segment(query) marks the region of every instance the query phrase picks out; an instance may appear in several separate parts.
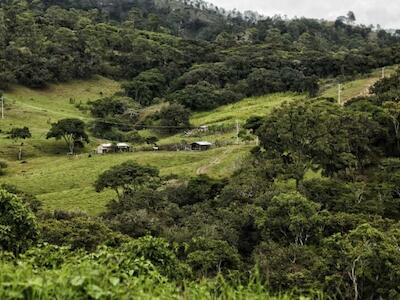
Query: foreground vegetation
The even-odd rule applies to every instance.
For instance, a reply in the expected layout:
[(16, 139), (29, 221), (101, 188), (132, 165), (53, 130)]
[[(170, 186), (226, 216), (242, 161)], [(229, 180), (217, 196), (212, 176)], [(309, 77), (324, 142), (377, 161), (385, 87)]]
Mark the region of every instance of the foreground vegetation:
[[(237, 280), (230, 280), (221, 276), (211, 279), (204, 279), (198, 282), (187, 280), (182, 280), (183, 276), (188, 276), (186, 267), (179, 263), (172, 249), (163, 240), (152, 238), (143, 238), (127, 244), (124, 244), (117, 248), (104, 247), (91, 254), (81, 251), (73, 253), (67, 248), (59, 248), (48, 246), (43, 246), (29, 251), (16, 261), (18, 267), (3, 258), (0, 262), (1, 271), (0, 280), (3, 287), (8, 287), (0, 290), (0, 298), (5, 299), (41, 299), (45, 300), (57, 298), (68, 299), (130, 299), (134, 298), (147, 299), (250, 299), (287, 300), (292, 299), (292, 295), (270, 295), (263, 284), (259, 280), (256, 271), (249, 283), (244, 284)], [(321, 294), (310, 292), (310, 299), (325, 299)]]

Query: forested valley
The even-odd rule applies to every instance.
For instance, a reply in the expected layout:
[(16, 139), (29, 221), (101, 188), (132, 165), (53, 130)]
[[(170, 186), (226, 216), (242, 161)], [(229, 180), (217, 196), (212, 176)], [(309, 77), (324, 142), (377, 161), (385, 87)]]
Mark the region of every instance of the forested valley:
[[(400, 31), (388, 32), (378, 27), (358, 25), (353, 11), (332, 21), (302, 18), (266, 17), (253, 12), (228, 11), (202, 1), (152, 0), (108, 0), (104, 1), (48, 0), (0, 0), (0, 93), (6, 116), (0, 120), (0, 299), (304, 299), (400, 299), (400, 68)], [(80, 198), (79, 187), (76, 195), (68, 195), (68, 189), (52, 190), (43, 201), (37, 192), (52, 184), (50, 175), (38, 183), (30, 183), (27, 176), (43, 165), (40, 175), (66, 156), (61, 147), (69, 149), (60, 175), (63, 181), (72, 181), (63, 172), (76, 167), (75, 155), (94, 161), (89, 147), (101, 142), (117, 147), (118, 143), (132, 143), (139, 149), (134, 156), (115, 153), (102, 156), (101, 161), (119, 161), (100, 168), (81, 202), (94, 201), (106, 192), (107, 202), (97, 213), (89, 213), (61, 202), (53, 203), (49, 197)], [(224, 158), (239, 150), (245, 155), (235, 157), (235, 163), (217, 158), (192, 172), (189, 160), (201, 155), (213, 159), (211, 151), (182, 158), (188, 142), (180, 141), (184, 148), (171, 148), (170, 142), (197, 130), (198, 125), (207, 125), (212, 134), (222, 136), (233, 129), (235, 145), (218, 143)], [(101, 85), (93, 87), (97, 94), (84, 102), (52, 92), (56, 85), (87, 82), (99, 76), (116, 83), (105, 93)], [(235, 117), (246, 100), (268, 101), (268, 97), (285, 98), (266, 112), (246, 111), (243, 125), (226, 118), (194, 125), (193, 121), (230, 109)], [(21, 114), (38, 107), (27, 91), (68, 102), (65, 109), (56, 111), (58, 104), (44, 102), (48, 107), (34, 113), (44, 117), (19, 119), (12, 111), (23, 102)], [(346, 98), (331, 97), (327, 89), (369, 79), (361, 90)], [(74, 183), (94, 175), (84, 168), (76, 168)], [(232, 172), (213, 174), (206, 171), (219, 164), (227, 164)], [(18, 90), (29, 102), (24, 102), (16, 97)], [(167, 164), (179, 158), (179, 168)], [(31, 139), (36, 139), (33, 147), (25, 149)], [(150, 156), (157, 164), (147, 163)]]

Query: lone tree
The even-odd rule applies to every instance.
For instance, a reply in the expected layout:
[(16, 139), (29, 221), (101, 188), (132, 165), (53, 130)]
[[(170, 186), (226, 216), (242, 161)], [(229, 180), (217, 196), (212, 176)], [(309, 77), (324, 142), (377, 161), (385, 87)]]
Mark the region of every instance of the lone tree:
[[(25, 127), (21, 128), (12, 128), (10, 132), (9, 133), (9, 137), (17, 141), (20, 139), (24, 139), (23, 140), (33, 137), (32, 136), (28, 127)], [(19, 148), (18, 155), (18, 160), (21, 160), (22, 158), (22, 148), (24, 144), (22, 143), (21, 143)]]
[(349, 11), (347, 14), (347, 20), (349, 24), (354, 24), (355, 20), (356, 22), (356, 17), (354, 12), (353, 11)]
[(50, 130), (47, 134), (47, 139), (51, 138), (55, 138), (57, 140), (63, 139), (66, 143), (69, 149), (69, 153), (73, 155), (76, 142), (84, 142), (89, 143), (89, 138), (85, 131), (85, 124), (82, 120), (76, 119), (63, 119), (53, 124)]
[(108, 188), (114, 190), (117, 194), (119, 199), (121, 197), (121, 192), (126, 193), (132, 190), (136, 190), (142, 187), (156, 187), (159, 182), (159, 171), (156, 167), (144, 166), (140, 165), (132, 161), (128, 161), (116, 166), (115, 166), (101, 174), (98, 178), (94, 185), (95, 186), (96, 192), (100, 192)]

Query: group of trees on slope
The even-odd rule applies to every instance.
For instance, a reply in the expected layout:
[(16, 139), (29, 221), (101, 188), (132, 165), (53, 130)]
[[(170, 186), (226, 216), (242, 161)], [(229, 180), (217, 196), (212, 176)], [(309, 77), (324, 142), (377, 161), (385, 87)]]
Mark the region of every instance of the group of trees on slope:
[[(340, 18), (335, 22), (306, 19), (263, 18), (250, 21), (245, 18), (230, 18), (219, 13), (214, 14), (222, 26), (209, 26), (218, 31), (209, 39), (195, 33), (196, 39), (172, 30), (163, 30), (170, 25), (148, 26), (143, 24), (156, 20), (173, 24), (180, 23), (170, 16), (181, 13), (181, 18), (191, 20), (194, 15), (211, 15), (208, 8), (201, 9), (204, 5), (188, 5), (187, 15), (183, 13), (185, 4), (166, 1), (159, 5), (151, 1), (134, 0), (126, 3), (131, 10), (127, 15), (113, 18), (100, 7), (101, 3), (108, 7), (108, 3), (66, 1), (36, 1), (14, 0), (0, 2), (0, 88), (6, 88), (9, 83), (18, 83), (33, 87), (45, 87), (48, 83), (88, 77), (99, 74), (126, 81), (123, 86), (125, 95), (144, 107), (165, 99), (177, 102), (193, 110), (207, 110), (249, 96), (282, 91), (308, 92), (313, 97), (318, 91), (318, 78), (332, 76), (349, 76), (367, 72), (374, 68), (399, 63), (399, 37), (381, 30), (376, 31), (370, 27), (354, 25), (350, 17)], [(124, 8), (125, 1), (109, 4)], [(193, 28), (196, 33), (202, 30)]]

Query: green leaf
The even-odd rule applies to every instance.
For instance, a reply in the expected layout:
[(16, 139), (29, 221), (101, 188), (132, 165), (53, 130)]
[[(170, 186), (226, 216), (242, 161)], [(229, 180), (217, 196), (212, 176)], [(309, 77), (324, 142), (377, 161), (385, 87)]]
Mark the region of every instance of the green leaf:
[(87, 291), (89, 296), (90, 296), (95, 299), (100, 299), (105, 293), (99, 286), (92, 284), (90, 286), (89, 284)]
[(74, 286), (79, 286), (83, 285), (83, 284), (85, 280), (85, 278), (81, 276), (77, 276), (75, 277), (71, 280), (71, 284)]
[(109, 279), (110, 283), (114, 286), (118, 285), (120, 281), (120, 279), (116, 277), (110, 277)]

